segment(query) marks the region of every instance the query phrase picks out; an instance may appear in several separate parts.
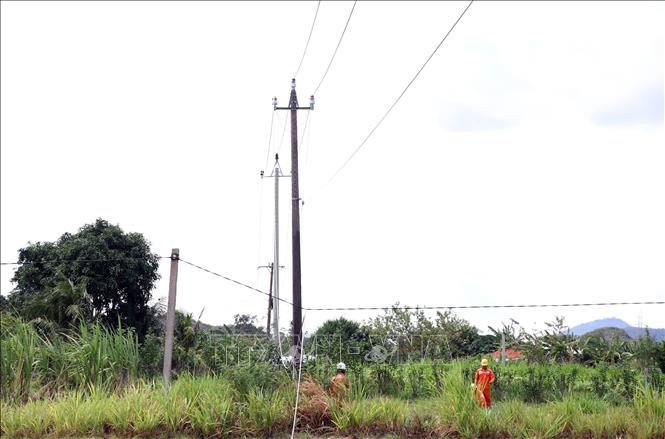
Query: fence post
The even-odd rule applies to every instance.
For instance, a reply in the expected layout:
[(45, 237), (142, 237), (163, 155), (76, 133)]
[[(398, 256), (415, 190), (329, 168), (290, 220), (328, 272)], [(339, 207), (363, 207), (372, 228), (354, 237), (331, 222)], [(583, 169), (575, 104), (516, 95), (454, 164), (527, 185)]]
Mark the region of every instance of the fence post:
[(175, 320), (175, 313), (176, 297), (179, 255), (179, 248), (173, 248), (171, 255), (171, 262), (169, 284), (169, 291), (165, 331), (165, 343), (163, 369), (163, 377), (164, 385), (168, 385), (170, 381), (172, 360), (173, 344)]

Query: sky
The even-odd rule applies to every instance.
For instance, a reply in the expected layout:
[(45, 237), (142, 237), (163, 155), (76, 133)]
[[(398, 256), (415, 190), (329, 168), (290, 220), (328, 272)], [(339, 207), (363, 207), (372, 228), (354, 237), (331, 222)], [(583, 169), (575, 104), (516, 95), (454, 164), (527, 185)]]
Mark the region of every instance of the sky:
[[(658, 2), (475, 2), (386, 119), (342, 170), (336, 173), (411, 80), (464, 9), (467, 2), (358, 2), (331, 68), (317, 92), (314, 111), (299, 111), (303, 307), (419, 305), (439, 306), (665, 300), (665, 153), (664, 114), (665, 4)], [(285, 173), (291, 173), (288, 113), (271, 109), (273, 95), (286, 107), (292, 79), (301, 60), (317, 5), (306, 2), (1, 2), (1, 260), (10, 263), (28, 242), (51, 241), (100, 217), (149, 239), (155, 253), (166, 256), (177, 246), (182, 258), (266, 291), (269, 285), (268, 271), (256, 268), (273, 260), (274, 179), (259, 177), (261, 169), (270, 174), (277, 151)], [(177, 307), (212, 324), (231, 323), (235, 314), (254, 314), (265, 325), (266, 297), (181, 263), (179, 269)], [(581, 308), (465, 310), (457, 313), (484, 331), (514, 318), (527, 328), (539, 328), (561, 314), (571, 326), (603, 317), (619, 317), (631, 324), (665, 328), (664, 305)], [(305, 106), (329, 63), (353, 3), (323, 1), (296, 82), (300, 106)], [(280, 179), (281, 296), (291, 299), (290, 180)], [(328, 319), (342, 316), (363, 322), (377, 312), (304, 312), (304, 330), (311, 331)], [(153, 299), (167, 296), (169, 261), (163, 260)], [(0, 293), (9, 294), (14, 267), (1, 266)], [(282, 305), (282, 328), (288, 327), (291, 309)]]

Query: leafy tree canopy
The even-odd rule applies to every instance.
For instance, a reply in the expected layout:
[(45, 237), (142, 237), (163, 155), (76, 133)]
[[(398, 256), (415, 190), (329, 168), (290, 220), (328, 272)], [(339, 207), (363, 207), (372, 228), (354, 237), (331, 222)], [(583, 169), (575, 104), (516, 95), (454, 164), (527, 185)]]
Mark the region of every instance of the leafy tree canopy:
[(243, 314), (236, 314), (234, 317), (234, 323), (231, 329), (233, 334), (246, 334), (251, 335), (260, 334), (264, 333), (264, 329), (258, 326), (257, 325), (257, 316), (253, 315)]
[[(9, 296), (10, 305), (21, 315), (29, 319), (40, 317), (54, 318), (62, 324), (67, 312), (76, 309), (88, 319), (100, 320), (108, 325), (115, 325), (120, 321), (123, 325), (135, 327), (140, 337), (147, 329), (151, 291), (159, 278), (158, 269), (158, 257), (150, 252), (150, 246), (141, 233), (126, 233), (118, 226), (98, 218), (93, 224), (86, 224), (75, 234), (65, 233), (57, 241), (30, 243), (19, 251), (19, 261), (23, 264), (17, 270), (12, 280), (16, 286)], [(67, 309), (51, 309), (54, 307), (64, 307)]]
[(320, 357), (326, 358), (332, 362), (343, 361), (347, 363), (352, 363), (361, 361), (366, 353), (370, 348), (369, 337), (367, 331), (356, 322), (341, 317), (333, 320), (328, 320), (315, 331), (313, 339), (317, 342), (316, 350), (316, 354)]
[(357, 322), (341, 317), (333, 320), (328, 320), (316, 330), (315, 335), (320, 336), (339, 336), (342, 341), (365, 339), (367, 336)]

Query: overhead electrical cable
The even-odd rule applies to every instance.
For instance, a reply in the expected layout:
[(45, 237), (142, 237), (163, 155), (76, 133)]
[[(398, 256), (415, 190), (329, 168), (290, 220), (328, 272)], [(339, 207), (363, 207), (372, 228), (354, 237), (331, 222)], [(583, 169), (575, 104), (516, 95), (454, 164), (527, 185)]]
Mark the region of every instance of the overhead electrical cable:
[(509, 308), (540, 308), (563, 307), (580, 307), (603, 306), (632, 305), (665, 305), (665, 301), (638, 301), (634, 302), (610, 302), (588, 303), (574, 303), (552, 304), (528, 304), (506, 305), (462, 305), (440, 306), (400, 306), (378, 307), (358, 307), (302, 308), (310, 311), (356, 311), (400, 309), (401, 310), (440, 310), (463, 309), (486, 309)]
[[(301, 197), (303, 198), (303, 204), (305, 199), (304, 193), (309, 194), (308, 186), (309, 182), (308, 157), (311, 148), (310, 143), (311, 142), (312, 122), (310, 119), (310, 111), (308, 114), (305, 126), (299, 145), (302, 146), (302, 153), (298, 152), (301, 158), (304, 153), (304, 159), (301, 163), (301, 168), (300, 173), (302, 185)], [(305, 135), (307, 139), (305, 143)], [(301, 230), (302, 228), (302, 221), (301, 223)], [(313, 121), (314, 116), (312, 116)]]
[(270, 154), (272, 142), (273, 124), (274, 126), (275, 111), (272, 111), (272, 114), (270, 127), (269, 134), (268, 149), (266, 157), (266, 159), (264, 167), (264, 171), (267, 171), (270, 158)]
[(299, 152), (302, 146), (303, 148), (303, 145), (302, 145), (305, 135), (306, 130), (307, 132), (307, 128), (311, 112), (308, 111), (301, 135), (300, 140), (298, 144), (298, 148)]
[[(243, 287), (267, 296), (271, 298), (271, 295), (257, 288), (251, 286), (244, 283), (228, 277), (201, 266), (185, 260), (181, 258), (179, 260), (184, 263), (203, 271), (207, 272), (213, 275), (234, 283)], [(294, 306), (292, 302), (281, 298), (277, 298), (273, 297), (273, 298), (290, 305)]]
[(288, 113), (286, 112), (284, 112), (284, 119), (283, 126), (283, 130), (279, 145), (277, 151), (277, 155), (280, 152), (284, 141), (287, 124), (288, 117)]
[(329, 63), (321, 79), (314, 92), (314, 95), (316, 95), (324, 80), (331, 66), (343, 39), (353, 13), (356, 6), (357, 1), (354, 1), (353, 5), (350, 12), (345, 25), (338, 42), (336, 47), (333, 53)]
[(427, 59), (407, 85), (380, 119), (365, 138), (347, 159), (328, 180), (324, 186), (326, 186), (338, 175), (365, 144), (393, 109), (420, 74), (445, 41), (473, 3), (474, 0), (471, 0), (461, 14), (441, 40)]
[[(626, 305), (665, 305), (665, 301), (631, 301), (629, 302), (605, 302), (583, 303), (536, 304), (482, 305), (459, 305), (423, 306), (394, 306), (356, 307), (299, 307), (303, 310), (310, 311), (355, 311), (378, 310), (390, 310), (394, 309), (409, 310), (441, 310), (464, 309), (492, 309), (515, 308), (542, 308), (565, 307), (617, 306)], [(267, 296), (271, 296), (268, 293), (203, 267), (180, 258), (181, 261), (189, 265), (249, 289)], [(294, 307), (295, 305), (291, 302), (281, 298), (277, 299)]]
[[(67, 259), (51, 260), (29, 261), (5, 262), (0, 262), (0, 265), (4, 266), (9, 265), (33, 265), (37, 264), (58, 263), (86, 263), (109, 262), (120, 262), (130, 260), (149, 260), (145, 257), (126, 257), (124, 258), (94, 259)], [(171, 256), (156, 256), (157, 259), (171, 259)]]
[[(260, 265), (261, 252), (262, 248), (262, 237), (263, 215), (263, 184), (260, 185), (259, 216), (259, 222), (257, 258), (257, 265)], [(271, 149), (272, 149), (272, 138), (275, 114), (273, 110), (272, 112), (271, 121), (269, 133), (268, 149), (266, 157), (266, 160), (262, 174), (267, 172)], [(258, 284), (260, 275), (257, 270), (257, 286)]]
[[(538, 304), (478, 305), (406, 306), (370, 306), (348, 307), (301, 307), (302, 310), (311, 311), (352, 311), (385, 310), (397, 309), (406, 310), (441, 310), (464, 309), (496, 309), (519, 308), (538, 308), (571, 307), (612, 306), (637, 305), (665, 305), (665, 301), (629, 301), (627, 302), (600, 302), (578, 303)], [(0, 262), (1, 265), (23, 265), (45, 263), (70, 263), (93, 262), (119, 262), (129, 260), (148, 260), (144, 257), (129, 257), (121, 259), (83, 259), (61, 260), (52, 260), (17, 262)], [(193, 267), (241, 286), (264, 295), (269, 296), (271, 295), (259, 289), (218, 273), (206, 268), (178, 257), (178, 260)], [(294, 306), (293, 302), (278, 297), (277, 300), (288, 304)], [(158, 259), (174, 259), (170, 256), (157, 256)]]
[(321, 1), (319, 0), (317, 4), (317, 5), (314, 17), (308, 38), (298, 67), (293, 77), (296, 78), (302, 66), (311, 38), (315, 25)]

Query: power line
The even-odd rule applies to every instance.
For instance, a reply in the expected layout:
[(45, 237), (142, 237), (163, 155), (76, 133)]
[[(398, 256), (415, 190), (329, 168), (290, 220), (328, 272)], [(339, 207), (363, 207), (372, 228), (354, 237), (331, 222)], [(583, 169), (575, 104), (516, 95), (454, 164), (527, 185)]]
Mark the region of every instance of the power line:
[[(0, 262), (0, 265), (33, 265), (37, 264), (58, 263), (83, 263), (106, 262), (119, 262), (129, 260), (149, 260), (145, 257), (126, 257), (124, 258), (102, 259), (81, 259), (63, 260), (65, 259), (57, 260), (50, 260), (14, 262)], [(157, 259), (171, 259), (171, 256), (156, 256)]]
[[(251, 290), (270, 297), (270, 294), (263, 291), (257, 288), (253, 287), (241, 282), (220, 274), (208, 269), (188, 261), (184, 260), (181, 257), (179, 260), (184, 263), (206, 272), (234, 283)], [(292, 302), (281, 298), (277, 298), (273, 297), (273, 298), (290, 305), (294, 306)]]
[(317, 6), (314, 18), (312, 24), (310, 32), (305, 46), (303, 54), (296, 72), (293, 77), (296, 78), (299, 72), (305, 57), (310, 41), (315, 25), (321, 1), (319, 0), (317, 4)]
[[(258, 245), (257, 254), (257, 265), (259, 262), (261, 257), (262, 243), (262, 235), (263, 201), (263, 184), (260, 185), (259, 216)], [(275, 111), (272, 111), (268, 145), (268, 149), (266, 157), (266, 161), (264, 167), (264, 171), (261, 172), (261, 177), (263, 177), (263, 173), (267, 171), (270, 157), (270, 153), (272, 145), (272, 137), (274, 122), (275, 115)], [(259, 275), (257, 271), (257, 285), (259, 280)]]
[(307, 129), (308, 124), (310, 115), (310, 112), (307, 112), (307, 114), (306, 119), (304, 124), (302, 133), (300, 139), (298, 146), (299, 151), (302, 146), (302, 143), (304, 139), (305, 134)]
[(330, 61), (320, 81), (314, 92), (315, 96), (322, 84), (332, 64), (346, 31), (353, 13), (356, 6), (357, 0), (355, 0), (350, 12), (343, 30), (336, 47), (334, 51)]
[[(543, 308), (566, 307), (616, 306), (627, 305), (665, 305), (665, 301), (635, 301), (633, 302), (612, 302), (578, 303), (546, 304), (522, 304), (500, 305), (459, 305), (437, 306), (394, 306), (362, 307), (299, 307), (303, 310), (308, 311), (346, 311), (389, 310), (393, 309), (408, 310), (441, 310), (464, 309), (496, 309), (519, 308)], [(270, 295), (263, 291), (222, 275), (200, 266), (181, 259), (179, 260), (194, 267), (242, 286), (246, 288), (262, 294), (268, 296)], [(294, 307), (295, 305), (291, 302), (281, 298), (277, 299)]]
[(341, 307), (319, 308), (302, 308), (311, 311), (354, 311), (377, 310), (389, 310), (393, 309), (408, 310), (440, 310), (463, 309), (485, 309), (508, 308), (539, 308), (562, 307), (579, 307), (602, 306), (631, 305), (664, 305), (665, 301), (645, 301), (641, 302), (611, 302), (589, 303), (542, 304), (529, 304), (507, 305), (463, 305), (441, 306), (401, 306), (379, 307)]
[(268, 149), (266, 157), (265, 165), (264, 166), (264, 170), (267, 170), (270, 157), (270, 154), (272, 142), (272, 137), (274, 121), (275, 116), (275, 112), (273, 110), (272, 114), (270, 128), (269, 134)]
[[(634, 301), (632, 302), (607, 302), (583, 303), (539, 304), (484, 305), (458, 305), (436, 306), (388, 306), (366, 307), (299, 307), (303, 310), (310, 311), (369, 311), (398, 309), (405, 310), (441, 310), (464, 309), (496, 309), (519, 308), (540, 308), (573, 307), (612, 306), (635, 305), (665, 305), (665, 301)], [(129, 260), (148, 260), (144, 257), (128, 257), (120, 259), (86, 259), (64, 260), (51, 260), (16, 262), (0, 262), (0, 265), (26, 265), (44, 263), (68, 263), (91, 262), (119, 262)], [(206, 268), (180, 258), (180, 261), (196, 268), (264, 295), (269, 296), (269, 294), (257, 288), (252, 287), (246, 284), (215, 272)], [(277, 298), (280, 301), (295, 307), (293, 303), (285, 299)], [(171, 259), (171, 256), (157, 256), (157, 259)]]
[[(309, 125), (310, 115), (311, 112), (307, 112), (306, 120), (305, 121), (298, 145), (298, 150), (300, 154), (301, 148), (304, 152), (305, 149), (309, 150), (309, 141), (308, 143), (303, 145), (303, 142)], [(304, 176), (306, 173), (305, 166), (304, 163), (300, 170), (300, 173), (303, 181), (305, 180)]]
[(283, 130), (279, 145), (277, 151), (277, 155), (280, 152), (284, 141), (287, 124), (288, 115), (285, 113), (284, 117), (283, 126)]
[[(308, 186), (309, 182), (308, 157), (311, 146), (310, 147), (312, 129), (311, 129), (309, 121), (310, 113), (308, 112), (307, 119), (305, 123), (305, 131), (304, 129), (299, 145), (299, 149), (301, 146), (304, 156), (304, 161), (302, 162), (301, 173), (303, 185), (302, 184), (305, 193), (309, 194)], [(307, 135), (307, 142), (304, 142), (305, 134)], [(304, 202), (304, 192), (303, 194), (303, 204)]]
[[(260, 262), (261, 258), (262, 243), (263, 209), (263, 186), (262, 181), (260, 185), (259, 208), (258, 234), (257, 257), (257, 266)], [(257, 277), (256, 281), (258, 286), (259, 278), (259, 273), (257, 270)]]
[(471, 0), (464, 10), (427, 59), (415, 75), (377, 123), (350, 156), (325, 184), (327, 185), (337, 176), (364, 145), (400, 100), (435, 54), (442, 45), (472, 4), (474, 0)]

